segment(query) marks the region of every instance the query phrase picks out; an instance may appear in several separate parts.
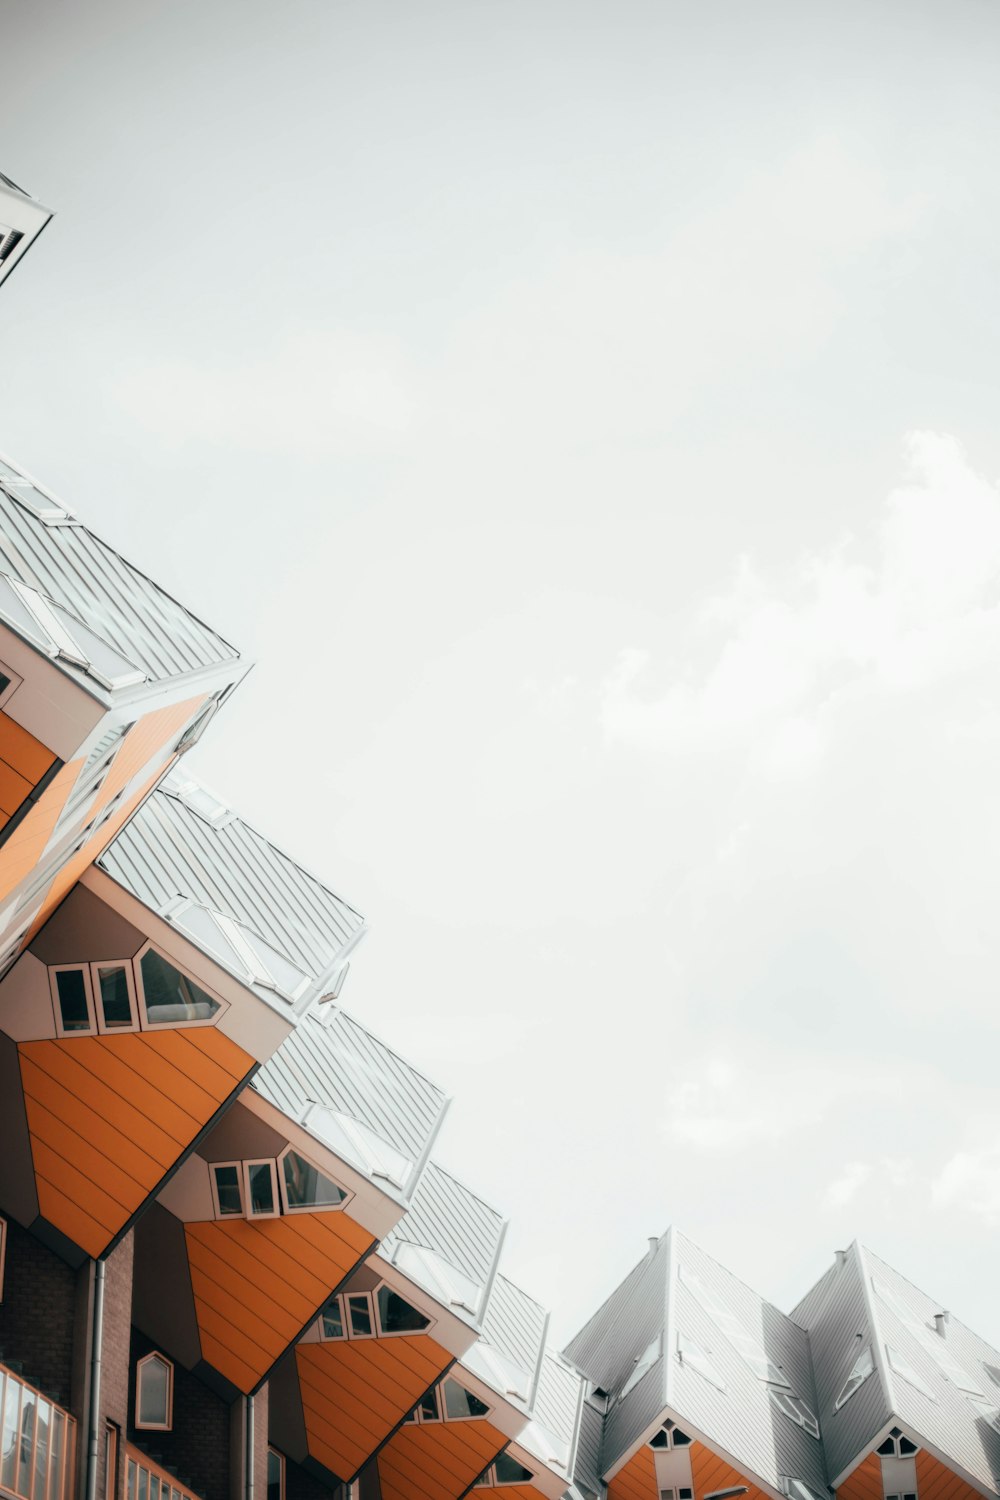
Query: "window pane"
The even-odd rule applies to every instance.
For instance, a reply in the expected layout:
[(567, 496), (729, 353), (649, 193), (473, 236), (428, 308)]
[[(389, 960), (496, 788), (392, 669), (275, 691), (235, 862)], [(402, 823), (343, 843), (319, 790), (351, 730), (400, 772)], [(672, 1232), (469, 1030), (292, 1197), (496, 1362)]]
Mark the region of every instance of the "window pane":
[(497, 1483), (528, 1483), (534, 1478), (532, 1472), (506, 1454), (500, 1454), (495, 1462), (495, 1473)]
[(448, 1419), (459, 1419), (469, 1417), (481, 1417), (486, 1415), (489, 1409), (481, 1400), (452, 1379), (446, 1379), (443, 1386), (446, 1415)]
[(35, 1401), (32, 1392), (25, 1390), (21, 1409), (19, 1458), (16, 1482), (16, 1491), (23, 1496), (28, 1496), (30, 1492), (31, 1476), (31, 1465), (34, 1437)]
[(6, 1384), (3, 1419), (2, 1454), (0, 1458), (0, 1485), (9, 1490), (13, 1490), (16, 1472), (16, 1465), (18, 1446), (18, 1429), (19, 1403), (21, 1391), (19, 1384), (12, 1378), (7, 1376)]
[(371, 1310), (367, 1297), (362, 1295), (350, 1295), (346, 1298), (352, 1334), (356, 1336), (364, 1336), (371, 1335), (373, 1331)]
[(413, 1307), (394, 1291), (386, 1286), (381, 1286), (377, 1293), (380, 1325), (383, 1333), (418, 1332), (429, 1327), (430, 1320)]
[(240, 1172), (238, 1166), (217, 1166), (213, 1168), (220, 1215), (242, 1215), (243, 1211)]
[(682, 1431), (675, 1428), (672, 1434), (673, 1447), (689, 1445), (691, 1441), (690, 1437)]
[(325, 1207), (338, 1205), (345, 1200), (346, 1194), (323, 1174), (293, 1151), (289, 1151), (283, 1159), (283, 1169), (288, 1207)]
[(128, 1027), (132, 1025), (131, 1005), (126, 970), (123, 965), (100, 965), (97, 969), (101, 1005), (105, 1027)]
[(259, 1163), (248, 1166), (248, 1174), (250, 1193), (250, 1210), (252, 1214), (266, 1215), (275, 1213), (274, 1184), (271, 1165), (267, 1163)]
[(48, 1488), (48, 1500), (57, 1500), (63, 1490), (61, 1468), (63, 1459), (65, 1418), (61, 1411), (53, 1406), (50, 1431), (50, 1445), (51, 1455)]
[(339, 1339), (344, 1337), (343, 1322), (339, 1300), (333, 1297), (322, 1311), (322, 1330), (324, 1337), (332, 1339)]
[(134, 1460), (129, 1459), (127, 1470), (127, 1500), (136, 1500), (136, 1465)]
[(435, 1421), (440, 1420), (438, 1400), (438, 1391), (436, 1387), (425, 1394), (419, 1405), (419, 1413), (422, 1421)]
[(62, 970), (55, 975), (61, 1016), (61, 1024), (64, 1032), (89, 1031), (91, 1024), (88, 1010), (85, 977), (82, 969)]
[(148, 1490), (148, 1471), (140, 1465), (138, 1468), (138, 1500), (147, 1500)]
[(139, 1372), (139, 1425), (167, 1426), (169, 1417), (169, 1368), (166, 1362), (154, 1355), (141, 1365)]
[(267, 1457), (267, 1500), (282, 1500), (282, 1469), (283, 1465), (281, 1456), (273, 1450), (269, 1449)]
[(49, 1433), (51, 1417), (51, 1408), (48, 1402), (39, 1398), (37, 1405), (36, 1431), (35, 1436), (35, 1457), (34, 1496), (40, 1497), (45, 1495), (46, 1485), (46, 1475), (49, 1446)]
[(153, 949), (149, 949), (142, 957), (140, 965), (147, 1015), (151, 1023), (203, 1020), (210, 1019), (220, 1008), (218, 1002), (213, 999), (192, 980), (182, 974), (172, 964)]

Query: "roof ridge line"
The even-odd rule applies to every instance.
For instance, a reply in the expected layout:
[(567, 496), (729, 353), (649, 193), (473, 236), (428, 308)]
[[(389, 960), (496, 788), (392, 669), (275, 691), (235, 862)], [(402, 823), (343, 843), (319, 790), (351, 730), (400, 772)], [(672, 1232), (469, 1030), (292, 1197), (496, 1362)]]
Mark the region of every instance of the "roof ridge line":
[(884, 1388), (891, 1417), (898, 1414), (894, 1385), (886, 1351), (883, 1334), (865, 1257), (865, 1248), (856, 1238), (850, 1247), (854, 1252), (861, 1280), (862, 1295), (870, 1326), (873, 1359)]

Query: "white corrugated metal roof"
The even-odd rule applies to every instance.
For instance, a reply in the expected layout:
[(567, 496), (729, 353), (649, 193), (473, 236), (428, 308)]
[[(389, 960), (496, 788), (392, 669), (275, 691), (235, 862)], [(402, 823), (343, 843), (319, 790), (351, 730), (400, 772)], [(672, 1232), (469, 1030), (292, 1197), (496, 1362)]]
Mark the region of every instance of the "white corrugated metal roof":
[[(161, 681), (237, 659), (240, 653), (233, 646), (85, 526), (24, 471), (0, 455), (0, 571), (33, 588), (66, 609), (153, 681)], [(50, 519), (43, 519), (47, 501)]]
[(315, 983), (330, 975), (364, 930), (364, 920), (359, 913), (234, 813), (223, 823), (212, 823), (172, 792), (179, 778), (171, 777), (149, 798), (101, 857), (98, 865), (152, 910), (160, 912), (178, 895), (234, 918), (290, 959)]

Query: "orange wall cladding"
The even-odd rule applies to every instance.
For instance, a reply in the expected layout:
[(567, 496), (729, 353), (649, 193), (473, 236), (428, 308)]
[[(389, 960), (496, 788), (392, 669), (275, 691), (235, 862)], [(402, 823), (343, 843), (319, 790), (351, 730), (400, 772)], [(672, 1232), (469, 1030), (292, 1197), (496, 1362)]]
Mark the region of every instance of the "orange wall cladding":
[(310, 1455), (340, 1477), (350, 1481), (452, 1362), (452, 1355), (426, 1334), (379, 1339), (347, 1340), (299, 1345), (295, 1352)]
[(250, 1394), (348, 1273), (375, 1245), (373, 1236), (342, 1212), (296, 1213), (269, 1220), (210, 1221), (186, 1224), (186, 1241), (203, 1357), (242, 1391)]
[(505, 1447), (508, 1439), (484, 1419), (470, 1419), (461, 1421), (405, 1425), (379, 1455), (379, 1473), (383, 1500), (458, 1500)]
[[(0, 830), (5, 828), (14, 814), (55, 763), (56, 757), (50, 750), (5, 714), (0, 712)], [(51, 832), (58, 812), (49, 820), (42, 818), (38, 836), (27, 840), (28, 848), (18, 848), (25, 843), (25, 827), (38, 815), (36, 808), (29, 813), (0, 853), (0, 901), (32, 869)], [(67, 776), (65, 767), (57, 778), (70, 784), (75, 777)], [(65, 798), (67, 788), (55, 801), (60, 808)], [(46, 805), (50, 799), (47, 795), (42, 800)]]
[(226, 1100), (254, 1068), (254, 1059), (213, 1027), (192, 1027), (111, 1036), (81, 1037), (20, 1043), (18, 1050), (40, 1213), (90, 1256), (98, 1258)]
[[(184, 702), (151, 712), (140, 719), (126, 738), (108, 773), (93, 806), (94, 814), (106, 806), (129, 781), (176, 737), (206, 699), (204, 694)], [(83, 848), (56, 873), (27, 941), (31, 940), (73, 886), (118, 833), (138, 806), (166, 772), (168, 765), (161, 765), (151, 772), (148, 779), (133, 796), (121, 805), (115, 816), (99, 828)], [(62, 788), (58, 806), (50, 823), (50, 832), (75, 779), (75, 774), (73, 780)], [(70, 768), (66, 766), (40, 804), (45, 807)]]
[[(747, 1500), (766, 1500), (764, 1492), (752, 1484), (742, 1475), (700, 1443), (693, 1443), (690, 1449), (695, 1500), (700, 1500), (707, 1493), (736, 1486), (747, 1486)], [(610, 1483), (608, 1491), (608, 1500), (658, 1500), (659, 1491), (657, 1486), (653, 1451), (644, 1445)]]
[(0, 713), (0, 828), (1, 830), (54, 764), (56, 757), (49, 749), (4, 713)]
[(883, 1490), (880, 1459), (872, 1452), (854, 1469), (837, 1491), (837, 1500), (883, 1500)]
[(955, 1475), (936, 1458), (924, 1450), (920, 1450), (915, 1457), (918, 1500), (976, 1500), (980, 1493), (966, 1482)]

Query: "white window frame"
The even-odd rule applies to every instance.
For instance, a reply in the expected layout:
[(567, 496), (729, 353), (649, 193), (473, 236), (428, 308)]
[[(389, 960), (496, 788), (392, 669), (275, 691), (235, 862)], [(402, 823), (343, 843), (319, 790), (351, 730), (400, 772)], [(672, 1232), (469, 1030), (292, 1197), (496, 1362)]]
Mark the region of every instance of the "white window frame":
[(659, 1433), (654, 1434), (654, 1439), (662, 1434), (668, 1439), (666, 1443), (654, 1443), (652, 1438), (647, 1445), (655, 1451), (690, 1451), (694, 1441), (684, 1429), (680, 1429), (685, 1437), (685, 1442), (679, 1445), (675, 1443), (674, 1435), (677, 1430), (677, 1424), (671, 1424), (671, 1426), (662, 1426)]
[[(769, 1395), (772, 1403), (782, 1414), (801, 1427), (813, 1438), (819, 1440), (820, 1434), (818, 1418), (806, 1401), (791, 1390), (769, 1386)], [(791, 1410), (786, 1409), (782, 1402), (787, 1402)]]
[[(839, 1411), (853, 1396), (860, 1387), (875, 1371), (874, 1352), (870, 1342), (861, 1349), (857, 1356), (835, 1402), (835, 1411)], [(862, 1361), (867, 1353), (869, 1368), (862, 1374), (857, 1374), (858, 1366)]]
[[(139, 1030), (139, 1018), (135, 974), (131, 957), (122, 959), (107, 959), (90, 962), (90, 981), (94, 1012), (98, 1033), (113, 1035), (126, 1032)], [(121, 968), (125, 973), (129, 999), (131, 1020), (129, 1026), (107, 1026), (104, 1018), (98, 969)]]
[[(245, 1217), (249, 1220), (255, 1220), (277, 1218), (281, 1216), (281, 1199), (278, 1191), (277, 1174), (277, 1164), (275, 1158), (264, 1158), (260, 1159), (248, 1159), (243, 1162), (243, 1185)], [(250, 1183), (250, 1171), (251, 1167), (268, 1167), (271, 1173), (273, 1210), (269, 1212), (257, 1212), (253, 1210)], [(225, 1217), (235, 1217), (235, 1215), (228, 1215)]]
[(0, 690), (0, 709), (4, 708), (7, 703), (23, 682), (23, 678), (4, 662), (0, 660), (0, 672), (9, 679), (8, 686)]
[[(375, 1319), (380, 1338), (411, 1337), (419, 1337), (430, 1334), (436, 1325), (437, 1320), (389, 1283), (383, 1280), (372, 1291), (371, 1295), (375, 1314)], [(420, 1330), (398, 1330), (386, 1331), (382, 1324), (378, 1298), (378, 1294), (384, 1288), (407, 1303), (422, 1317), (427, 1319), (427, 1326)]]
[[(280, 1154), (277, 1160), (279, 1187), (283, 1214), (292, 1215), (300, 1213), (332, 1212), (344, 1210), (354, 1195), (329, 1170), (321, 1166), (291, 1142)], [(345, 1195), (339, 1204), (328, 1205), (302, 1205), (290, 1206), (288, 1202), (284, 1170), (284, 1160), (292, 1152), (308, 1165), (332, 1182)]]
[[(195, 975), (184, 965), (151, 940), (147, 940), (132, 959), (136, 991), (139, 1003), (140, 1029), (149, 1031), (195, 1027), (214, 1027), (229, 1008), (229, 1004), (211, 986)], [(166, 1021), (149, 1021), (141, 970), (141, 959), (151, 950), (204, 992), (220, 1007), (213, 1016), (203, 1019), (186, 1019)]]
[[(55, 1027), (57, 1037), (70, 1039), (80, 1036), (97, 1034), (96, 1015), (90, 964), (86, 962), (77, 962), (49, 966), (48, 972)], [(86, 993), (89, 1019), (90, 1024), (87, 1030), (78, 1029), (68, 1030), (64, 1029), (56, 975), (63, 972), (79, 972), (83, 974)]]
[[(215, 1218), (222, 1221), (228, 1221), (246, 1217), (246, 1185), (242, 1168), (244, 1164), (240, 1161), (218, 1161), (209, 1164), (209, 1172)], [(222, 1212), (215, 1173), (218, 1168), (232, 1168), (236, 1170), (238, 1183), (241, 1195), (241, 1208), (239, 1213)]]
[[(174, 1383), (174, 1363), (159, 1350), (154, 1350), (139, 1360), (136, 1367), (135, 1401), (134, 1424), (137, 1430), (154, 1430), (163, 1431), (172, 1430)], [(155, 1360), (167, 1366), (167, 1402), (166, 1421), (162, 1423), (141, 1422), (141, 1389), (143, 1368)]]
[[(494, 1412), (494, 1407), (485, 1401), (460, 1380), (456, 1379), (453, 1373), (449, 1372), (435, 1383), (431, 1389), (434, 1393), (439, 1415), (435, 1418), (427, 1418), (421, 1414), (419, 1401), (405, 1420), (420, 1425), (432, 1425), (438, 1423), (458, 1423), (472, 1421), (487, 1421)], [(480, 1401), (486, 1408), (484, 1413), (477, 1415), (470, 1414), (462, 1417), (447, 1416), (447, 1406), (444, 1391), (445, 1382), (452, 1381), (476, 1400)]]

